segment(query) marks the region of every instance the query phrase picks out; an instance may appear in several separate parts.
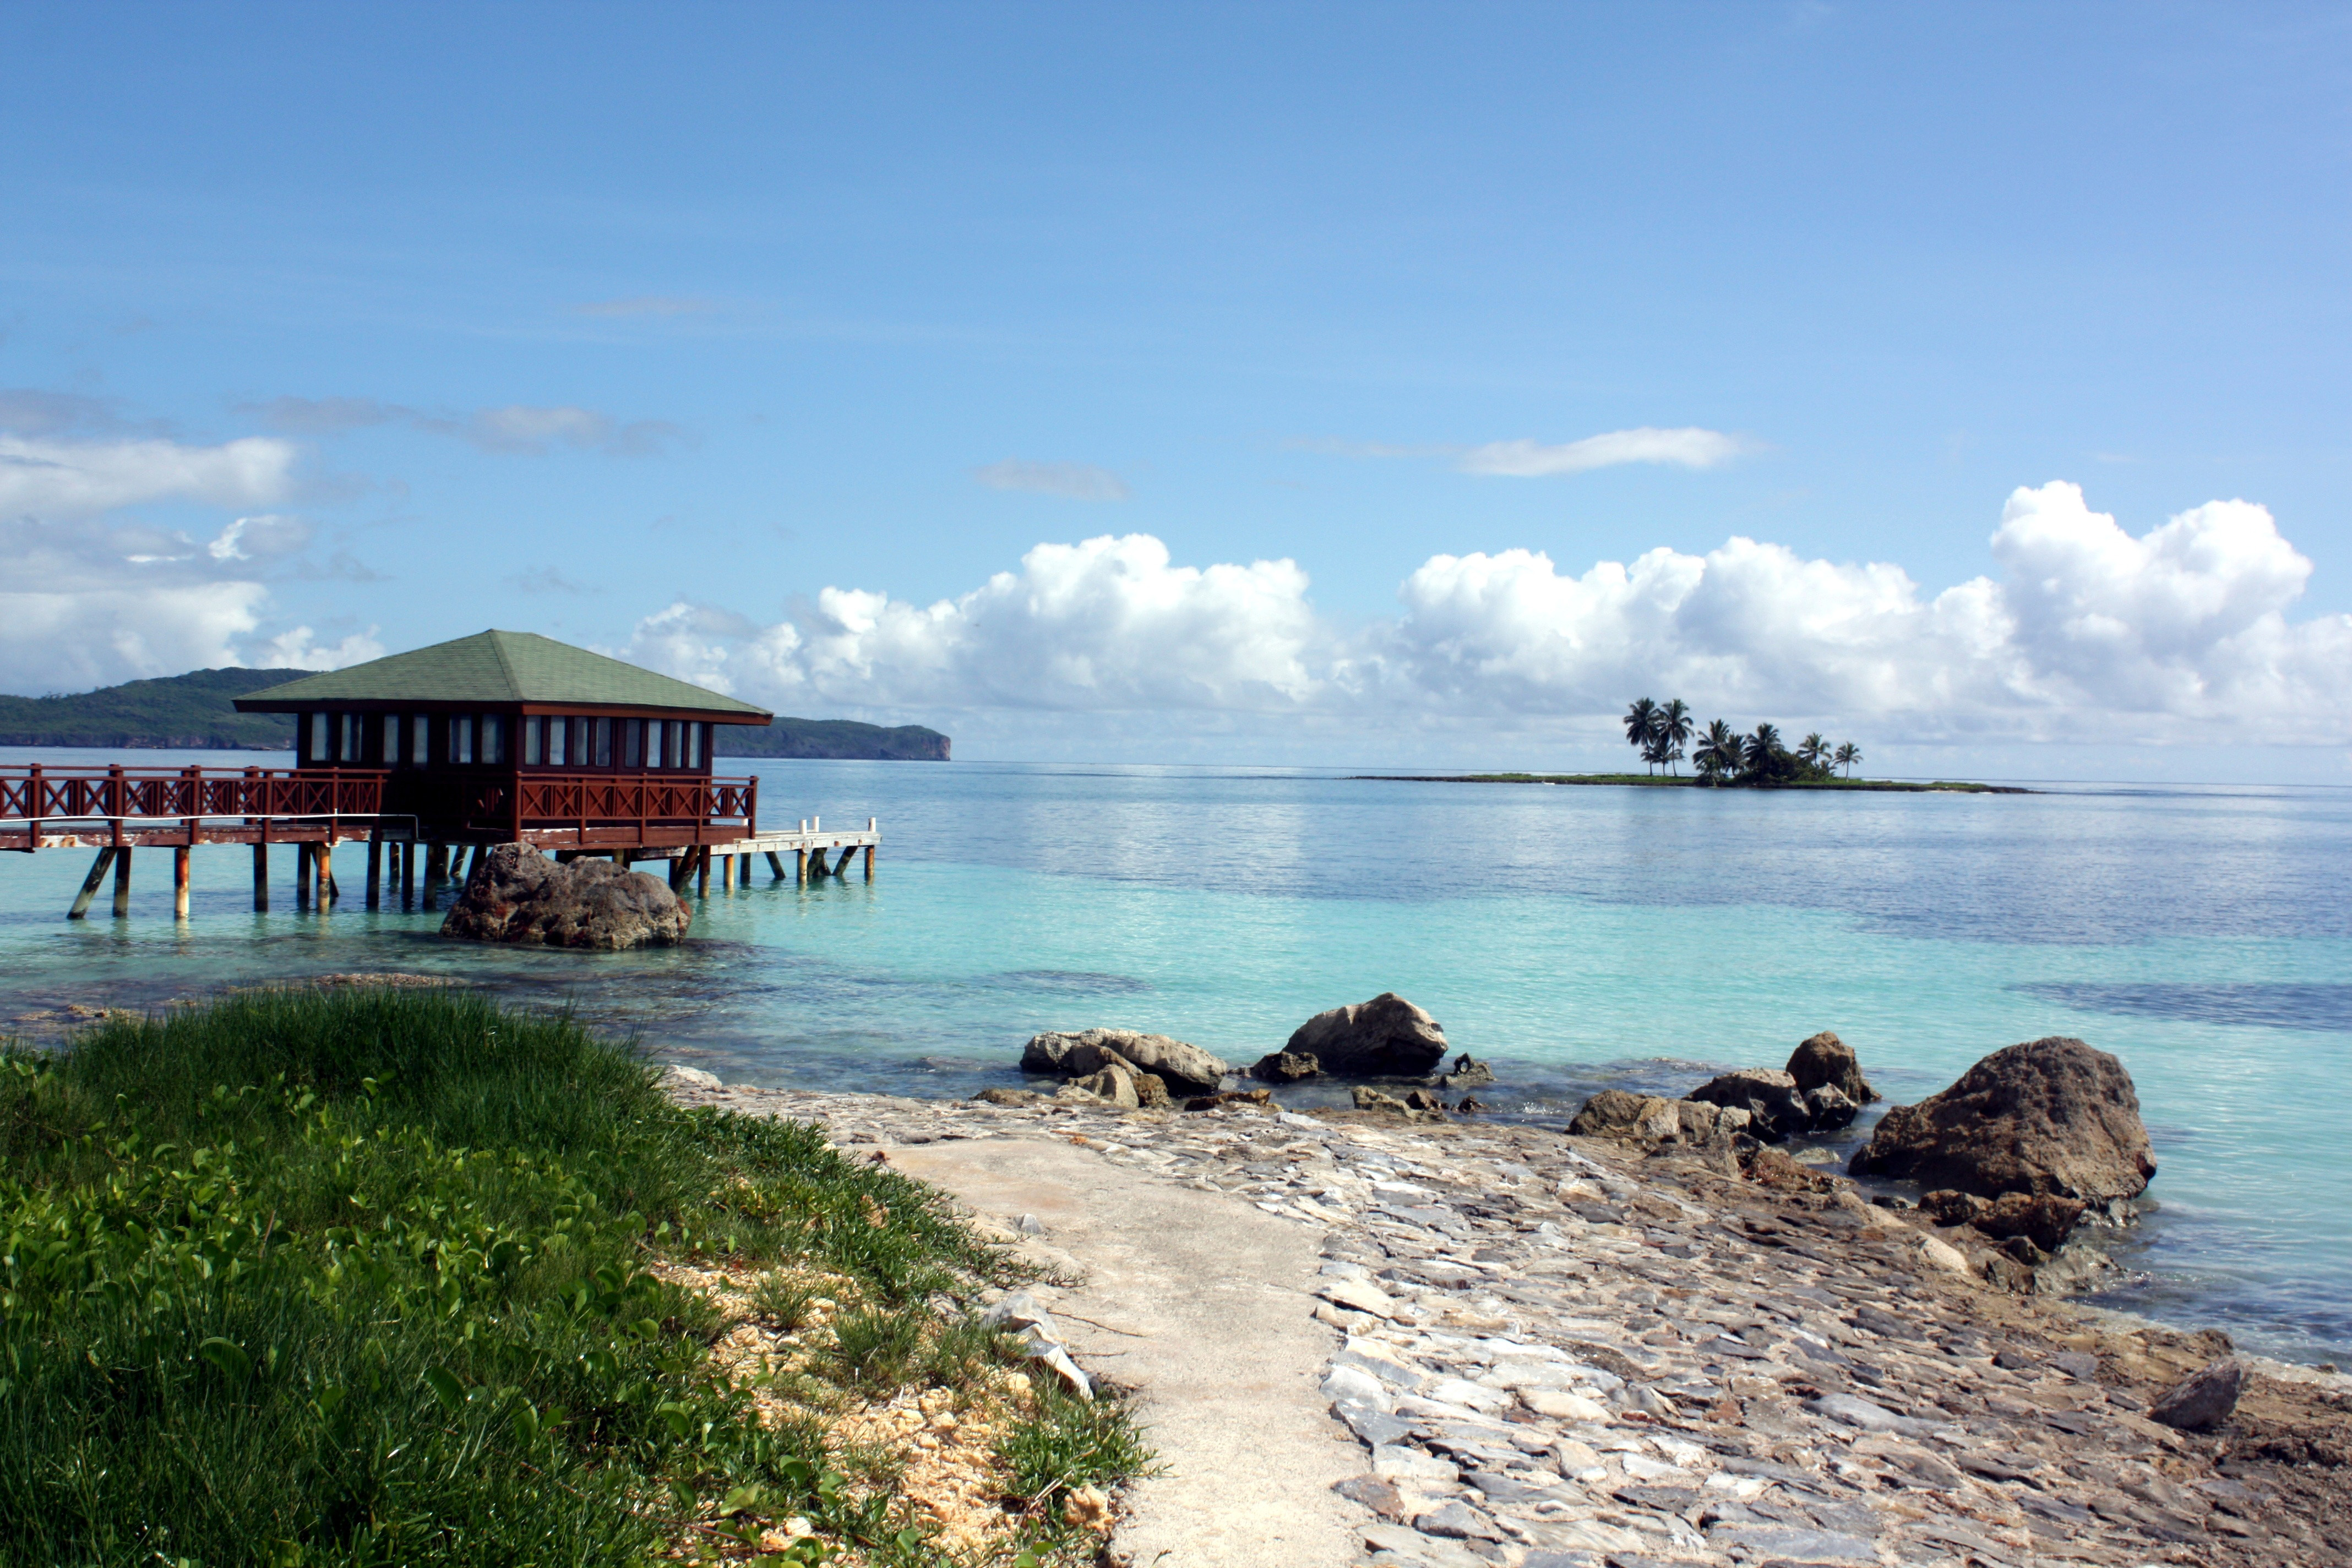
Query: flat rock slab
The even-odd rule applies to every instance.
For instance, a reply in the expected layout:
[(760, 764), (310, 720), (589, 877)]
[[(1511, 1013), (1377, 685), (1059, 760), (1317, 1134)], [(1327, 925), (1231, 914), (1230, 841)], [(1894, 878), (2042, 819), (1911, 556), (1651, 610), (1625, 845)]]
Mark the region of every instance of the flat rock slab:
[(1336, 1336), (1310, 1317), (1321, 1259), (1316, 1233), (1222, 1194), (1146, 1183), (1068, 1143), (989, 1139), (886, 1147), (890, 1163), (1002, 1224), (1033, 1215), (1045, 1232), (1033, 1247), (1045, 1260), (1075, 1262), (1087, 1275), (1083, 1285), (1054, 1293), (1053, 1309), (1081, 1365), (1139, 1391), (1139, 1412), (1164, 1473), (1133, 1484), (1114, 1544), (1139, 1565), (1157, 1562), (1195, 1568), (1342, 1568), (1355, 1562), (1363, 1511), (1329, 1489), (1364, 1468), (1360, 1449), (1330, 1417), (1319, 1385)]

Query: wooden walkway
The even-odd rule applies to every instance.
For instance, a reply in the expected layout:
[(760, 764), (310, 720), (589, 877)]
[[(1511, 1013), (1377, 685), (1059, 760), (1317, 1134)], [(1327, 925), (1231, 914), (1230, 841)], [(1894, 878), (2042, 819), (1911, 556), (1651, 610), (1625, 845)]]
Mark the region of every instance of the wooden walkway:
[[(297, 908), (330, 909), (340, 900), (333, 858), (339, 844), (366, 843), (365, 904), (371, 910), (395, 896), (403, 908), (435, 909), (441, 894), (480, 865), (492, 842), (431, 843), (413, 816), (381, 811), (384, 773), (376, 770), (46, 770), (37, 766), (0, 769), (0, 851), (96, 848), (97, 857), (67, 916), (83, 920), (111, 873), (114, 916), (128, 917), (133, 850), (167, 847), (173, 851), (175, 916), (189, 918), (191, 853), (201, 845), (245, 845), (252, 847), (254, 910), (270, 909), (269, 847), (295, 846)], [(722, 889), (750, 886), (753, 858), (764, 858), (777, 879), (786, 875), (782, 857), (793, 855), (795, 883), (845, 875), (862, 856), (865, 879), (871, 881), (881, 835), (875, 818), (860, 828), (827, 829), (813, 817), (790, 829), (761, 831), (754, 812), (756, 780), (710, 780), (703, 786), (717, 807), (741, 819), (597, 821), (584, 814), (597, 803), (564, 802), (581, 814), (568, 824), (524, 826), (507, 840), (530, 843), (562, 860), (604, 857), (626, 865), (665, 860), (672, 889), (708, 894), (715, 868)], [(643, 814), (646, 803), (634, 795), (625, 804)]]

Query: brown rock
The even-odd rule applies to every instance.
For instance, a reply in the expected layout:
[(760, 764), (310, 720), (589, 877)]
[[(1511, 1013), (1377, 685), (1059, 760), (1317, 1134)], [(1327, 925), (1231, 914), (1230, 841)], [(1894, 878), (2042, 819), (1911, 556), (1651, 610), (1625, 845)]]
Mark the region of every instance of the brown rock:
[(1174, 1093), (1213, 1094), (1229, 1070), (1226, 1063), (1201, 1047), (1165, 1036), (1122, 1029), (1091, 1028), (1074, 1032), (1045, 1032), (1032, 1037), (1024, 1048), (1020, 1068), (1024, 1072), (1071, 1078), (1097, 1073), (1114, 1056), (1132, 1070), (1158, 1074)]
[(1412, 1109), (1403, 1100), (1367, 1086), (1357, 1086), (1352, 1092), (1352, 1100), (1355, 1110), (1387, 1112), (1402, 1115), (1409, 1113)]
[(1761, 1141), (1777, 1142), (1809, 1129), (1812, 1115), (1790, 1074), (1765, 1069), (1745, 1069), (1723, 1074), (1690, 1092), (1687, 1099), (1720, 1106), (1746, 1110), (1751, 1118), (1748, 1131)]
[(2050, 1037), (2005, 1048), (1980, 1060), (1948, 1089), (1915, 1106), (1891, 1108), (1850, 1165), (1853, 1173), (1906, 1178), (1993, 1198), (2008, 1193), (2049, 1194), (2096, 1203), (2138, 1194), (2157, 1170), (2131, 1079), (2116, 1058), (2072, 1037)]
[(2232, 1414), (2244, 1386), (2245, 1368), (2233, 1357), (2223, 1357), (2170, 1388), (2150, 1406), (2148, 1418), (2177, 1429), (2198, 1429), (2218, 1426)]
[(1296, 1030), (1285, 1047), (1289, 1052), (1315, 1055), (1324, 1075), (1347, 1078), (1422, 1077), (1443, 1060), (1448, 1048), (1443, 1029), (1426, 1011), (1393, 993), (1384, 993), (1368, 1001), (1320, 1013)]
[(1286, 1050), (1267, 1054), (1251, 1068), (1250, 1076), (1263, 1080), (1276, 1082), (1292, 1082), (1315, 1078), (1321, 1073), (1319, 1059), (1311, 1053)]
[(661, 879), (602, 859), (551, 861), (533, 846), (517, 843), (495, 846), (472, 873), (440, 928), (441, 935), (478, 941), (592, 949), (615, 949), (677, 943), (686, 934), (692, 912)]
[(2032, 1194), (2011, 1192), (1970, 1215), (1967, 1222), (1982, 1234), (2000, 1241), (2021, 1237), (2044, 1252), (2055, 1252), (2083, 1215), (2087, 1205), (2079, 1200), (2045, 1194)]
[(1187, 1111), (1202, 1111), (1228, 1105), (1270, 1106), (1273, 1099), (1271, 1090), (1260, 1089), (1224, 1091), (1191, 1098), (1185, 1101), (1184, 1108)]
[(1773, 1190), (1787, 1192), (1822, 1193), (1832, 1191), (1836, 1185), (1835, 1178), (1797, 1161), (1779, 1150), (1768, 1147), (1757, 1147), (1741, 1155), (1741, 1170), (1749, 1181)]
[(1803, 1041), (1794, 1051), (1786, 1067), (1801, 1096), (1819, 1087), (1834, 1087), (1857, 1107), (1875, 1101), (1880, 1098), (1862, 1076), (1855, 1053), (1832, 1032), (1823, 1031)]

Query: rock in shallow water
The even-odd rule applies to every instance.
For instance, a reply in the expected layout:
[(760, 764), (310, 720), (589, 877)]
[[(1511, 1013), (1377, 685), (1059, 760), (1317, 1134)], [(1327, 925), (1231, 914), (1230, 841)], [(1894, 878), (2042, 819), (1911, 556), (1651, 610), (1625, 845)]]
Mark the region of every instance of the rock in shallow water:
[(1140, 1071), (1158, 1076), (1172, 1094), (1192, 1095), (1214, 1093), (1231, 1068), (1223, 1059), (1198, 1047), (1162, 1035), (1099, 1027), (1073, 1032), (1047, 1032), (1035, 1035), (1025, 1046), (1021, 1064), (1024, 1072), (1073, 1078), (1095, 1074), (1109, 1065), (1113, 1057)]
[(1916, 1179), (1927, 1185), (1996, 1198), (2009, 1193), (2048, 1194), (2095, 1203), (2140, 1194), (2157, 1170), (2131, 1079), (2116, 1058), (2072, 1037), (2050, 1037), (2007, 1047), (1980, 1060), (1948, 1089), (1914, 1106), (1891, 1108), (1849, 1165), (1853, 1173)]
[(468, 879), (440, 929), (442, 935), (478, 941), (604, 950), (673, 944), (684, 938), (692, 911), (661, 879), (597, 858), (558, 863), (530, 845), (509, 844), (494, 847)]
[(1426, 1011), (1393, 993), (1384, 993), (1368, 1001), (1320, 1013), (1296, 1030), (1285, 1047), (1287, 1052), (1314, 1055), (1325, 1075), (1339, 1077), (1422, 1077), (1442, 1062), (1449, 1047), (1441, 1026)]
[(1823, 1031), (1799, 1044), (1785, 1068), (1800, 1094), (1809, 1094), (1817, 1088), (1834, 1088), (1856, 1106), (1873, 1102), (1880, 1098), (1863, 1077), (1855, 1053), (1832, 1032)]

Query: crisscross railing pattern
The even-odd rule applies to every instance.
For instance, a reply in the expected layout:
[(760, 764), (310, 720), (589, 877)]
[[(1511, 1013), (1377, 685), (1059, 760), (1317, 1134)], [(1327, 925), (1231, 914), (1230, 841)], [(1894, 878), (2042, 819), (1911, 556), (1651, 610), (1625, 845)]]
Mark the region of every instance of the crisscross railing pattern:
[(173, 818), (370, 816), (382, 812), (385, 773), (375, 770), (318, 770), (299, 772), (250, 768), (236, 772), (199, 769), (57, 768), (36, 763), (0, 766), (0, 821), (28, 822)]
[(746, 836), (755, 830), (757, 779), (525, 773), (511, 781), (484, 786), (469, 813), (469, 826), (504, 822), (516, 829), (569, 826), (579, 829), (697, 826), (740, 822)]

